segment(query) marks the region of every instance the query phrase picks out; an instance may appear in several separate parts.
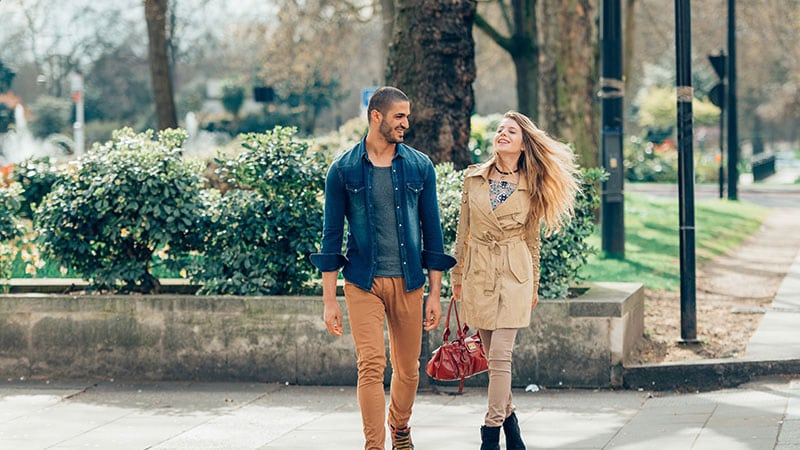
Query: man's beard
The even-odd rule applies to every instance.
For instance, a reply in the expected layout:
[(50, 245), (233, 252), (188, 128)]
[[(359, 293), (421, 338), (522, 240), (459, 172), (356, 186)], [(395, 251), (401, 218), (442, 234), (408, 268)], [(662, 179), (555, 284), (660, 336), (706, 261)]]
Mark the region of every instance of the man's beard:
[(389, 127), (389, 125), (384, 121), (382, 121), (379, 128), (380, 134), (384, 137), (387, 142), (394, 144), (403, 143), (403, 137), (397, 138), (394, 137), (393, 129)]

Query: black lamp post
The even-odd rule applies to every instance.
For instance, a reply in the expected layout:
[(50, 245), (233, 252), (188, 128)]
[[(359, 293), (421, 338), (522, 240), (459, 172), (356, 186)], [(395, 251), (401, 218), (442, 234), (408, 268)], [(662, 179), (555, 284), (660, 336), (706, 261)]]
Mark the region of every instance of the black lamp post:
[(608, 179), (602, 183), (601, 210), (601, 229), (602, 249), (607, 257), (624, 258), (625, 231), (624, 226), (624, 201), (623, 184), (624, 176), (623, 153), (623, 107), (624, 85), (623, 80), (621, 14), (620, 0), (604, 0), (602, 7), (601, 38), (602, 55), (601, 60), (601, 90), (599, 94), (602, 102), (602, 162), (604, 169), (609, 175)]

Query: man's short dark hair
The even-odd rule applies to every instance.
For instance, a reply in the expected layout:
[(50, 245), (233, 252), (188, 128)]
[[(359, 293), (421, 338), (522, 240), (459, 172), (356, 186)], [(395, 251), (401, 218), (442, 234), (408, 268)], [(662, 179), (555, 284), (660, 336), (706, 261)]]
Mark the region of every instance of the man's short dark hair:
[(385, 86), (376, 90), (370, 98), (367, 110), (368, 120), (373, 110), (376, 110), (385, 115), (391, 105), (397, 102), (409, 102), (408, 97), (399, 89), (389, 86)]

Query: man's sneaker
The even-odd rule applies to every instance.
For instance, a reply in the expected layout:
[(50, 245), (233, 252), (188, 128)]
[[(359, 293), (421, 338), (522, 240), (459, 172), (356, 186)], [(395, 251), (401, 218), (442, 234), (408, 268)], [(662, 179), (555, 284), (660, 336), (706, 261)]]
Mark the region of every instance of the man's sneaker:
[(411, 439), (410, 432), (410, 426), (403, 429), (396, 429), (390, 425), (392, 441), (392, 450), (413, 450), (414, 446)]

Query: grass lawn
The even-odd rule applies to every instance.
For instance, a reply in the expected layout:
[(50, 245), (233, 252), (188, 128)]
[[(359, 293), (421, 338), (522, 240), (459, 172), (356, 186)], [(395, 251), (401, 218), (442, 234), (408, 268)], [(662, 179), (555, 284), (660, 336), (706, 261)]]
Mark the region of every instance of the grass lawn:
[[(606, 258), (599, 254), (590, 257), (588, 263), (581, 271), (581, 275), (588, 281), (643, 282), (646, 288), (676, 291), (680, 287), (680, 247), (678, 199), (668, 199), (637, 193), (625, 193), (625, 259)], [(735, 249), (749, 236), (756, 232), (769, 213), (768, 208), (744, 202), (731, 202), (724, 199), (695, 200), (695, 251), (697, 262), (710, 259)], [(597, 249), (601, 248), (599, 229), (590, 239), (590, 243)]]

